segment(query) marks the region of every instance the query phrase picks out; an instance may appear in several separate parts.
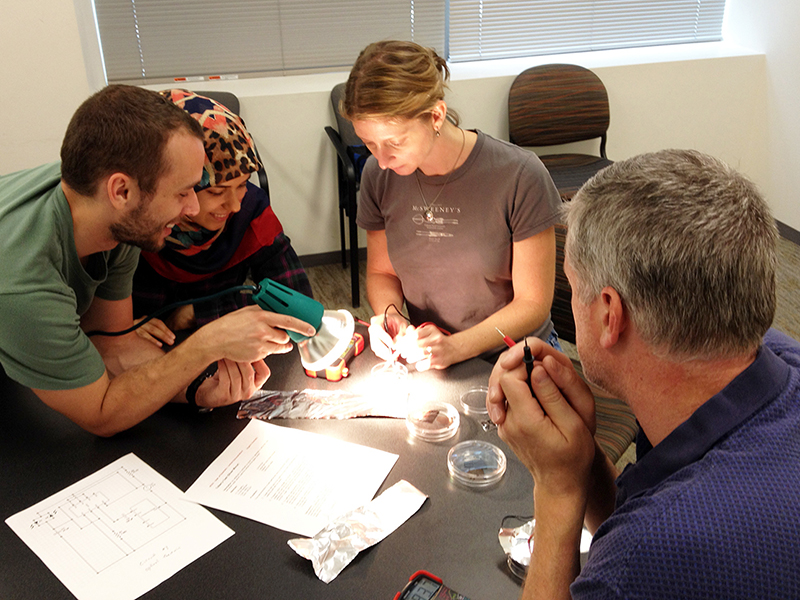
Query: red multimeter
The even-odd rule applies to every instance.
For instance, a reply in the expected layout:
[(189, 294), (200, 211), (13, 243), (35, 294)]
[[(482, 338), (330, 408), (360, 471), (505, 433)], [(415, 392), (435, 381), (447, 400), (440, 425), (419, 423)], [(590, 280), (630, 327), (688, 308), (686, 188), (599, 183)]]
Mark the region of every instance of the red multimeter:
[(470, 599), (444, 586), (441, 579), (421, 569), (412, 575), (403, 590), (395, 595), (394, 600), (468, 600)]

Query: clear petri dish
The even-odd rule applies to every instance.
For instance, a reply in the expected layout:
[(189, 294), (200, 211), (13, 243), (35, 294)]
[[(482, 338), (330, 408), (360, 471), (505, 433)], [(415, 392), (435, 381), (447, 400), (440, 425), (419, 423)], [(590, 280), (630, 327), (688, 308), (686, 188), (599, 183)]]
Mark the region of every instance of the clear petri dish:
[(460, 402), (465, 414), (470, 415), (483, 416), (487, 416), (488, 412), (486, 406), (486, 399), (488, 392), (488, 387), (477, 387), (469, 390), (461, 395)]
[(394, 360), (393, 362), (381, 362), (372, 367), (370, 377), (360, 383), (358, 387), (362, 393), (381, 402), (397, 404), (398, 416), (402, 417), (405, 412), (408, 395), (408, 367)]
[(392, 379), (403, 380), (408, 377), (408, 368), (402, 363), (395, 361), (388, 361), (375, 364), (371, 370), (371, 375), (374, 377), (384, 377), (388, 380)]
[(445, 401), (430, 400), (418, 402), (410, 401), (406, 421), (407, 428), (413, 436), (426, 441), (440, 441), (448, 439), (454, 436), (458, 429), (460, 420), (459, 414), (455, 407)]
[(477, 440), (469, 440), (455, 445), (450, 450), (447, 457), (448, 469), (453, 479), (470, 487), (487, 487), (495, 484), (502, 478), (506, 470), (507, 461), (505, 455), (501, 449), (490, 443)]

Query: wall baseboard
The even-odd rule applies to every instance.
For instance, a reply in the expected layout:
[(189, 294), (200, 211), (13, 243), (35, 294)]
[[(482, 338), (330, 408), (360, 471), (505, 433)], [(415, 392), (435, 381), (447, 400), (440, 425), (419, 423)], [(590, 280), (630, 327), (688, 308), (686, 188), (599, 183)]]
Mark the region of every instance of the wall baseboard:
[(785, 224), (777, 220), (776, 219), (776, 224), (779, 232), (782, 237), (800, 246), (800, 232)]
[[(341, 263), (341, 251), (331, 251), (333, 252), (328, 252), (304, 255), (299, 257), (303, 266), (308, 268), (310, 267), (323, 266), (332, 264)], [(359, 260), (366, 260), (366, 248), (358, 248)], [(349, 259), (349, 250), (348, 252), (348, 261)]]

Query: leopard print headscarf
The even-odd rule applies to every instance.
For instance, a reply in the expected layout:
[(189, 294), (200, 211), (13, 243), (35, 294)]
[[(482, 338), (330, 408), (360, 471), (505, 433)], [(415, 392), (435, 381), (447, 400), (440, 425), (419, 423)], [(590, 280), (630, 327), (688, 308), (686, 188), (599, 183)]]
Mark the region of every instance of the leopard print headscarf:
[(206, 159), (203, 176), (200, 184), (195, 187), (196, 192), (243, 175), (258, 171), (262, 166), (255, 153), (253, 141), (241, 118), (216, 101), (187, 90), (179, 89), (172, 89), (158, 92), (165, 98), (186, 111), (199, 122), (204, 130)]

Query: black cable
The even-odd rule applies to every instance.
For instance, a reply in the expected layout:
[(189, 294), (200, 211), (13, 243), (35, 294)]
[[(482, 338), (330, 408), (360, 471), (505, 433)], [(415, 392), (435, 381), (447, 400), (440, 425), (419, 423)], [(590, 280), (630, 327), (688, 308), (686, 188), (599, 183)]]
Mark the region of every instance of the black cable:
[(394, 308), (398, 315), (403, 318), (411, 324), (410, 318), (405, 316), (395, 304), (391, 304), (386, 307), (384, 312), (384, 316), (383, 327), (386, 333), (391, 336), (387, 325), (388, 315), (389, 308)]
[(502, 518), (501, 524), (501, 528), (507, 528), (507, 521), (513, 519), (520, 522), (522, 524), (526, 523), (533, 519), (533, 515), (528, 516), (512, 515), (507, 515)]
[(529, 389), (532, 395), (534, 395), (532, 387), (532, 383), (531, 376), (534, 364), (531, 350), (527, 342), (527, 337), (525, 337), (524, 344), (524, 352), (523, 361), (525, 365), (526, 369), (527, 377), (527, 381)]
[(176, 302), (161, 308), (152, 314), (144, 318), (133, 326), (123, 331), (111, 332), (96, 330), (91, 331), (86, 334), (88, 336), (109, 336), (113, 337), (125, 335), (134, 331), (152, 319), (171, 311), (178, 307), (190, 304), (194, 304), (212, 300), (227, 294), (243, 291), (257, 292), (260, 288), (257, 286), (251, 286), (237, 286), (203, 297)]

